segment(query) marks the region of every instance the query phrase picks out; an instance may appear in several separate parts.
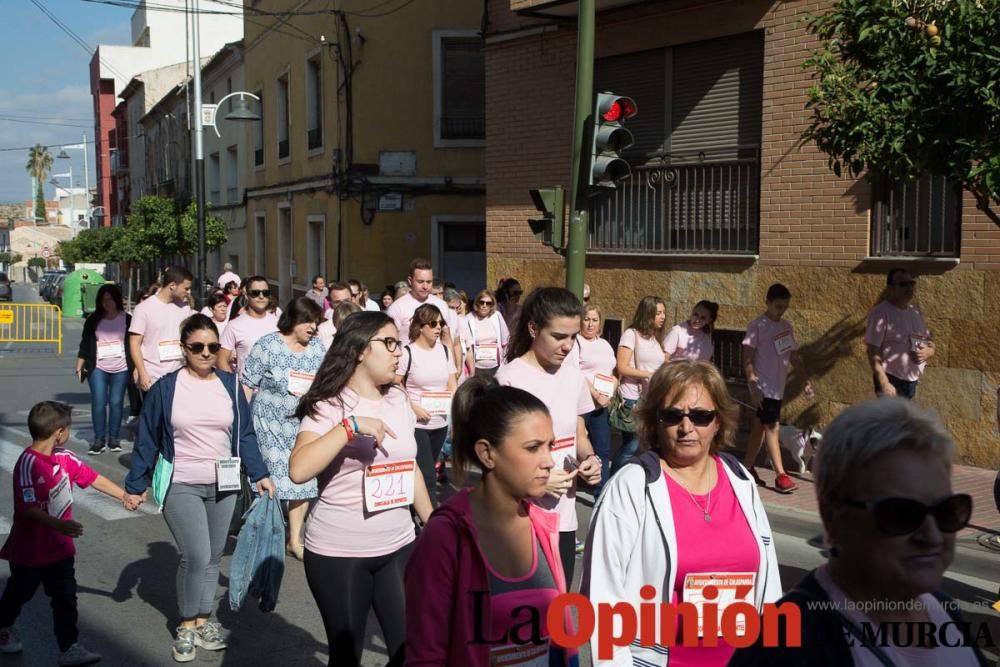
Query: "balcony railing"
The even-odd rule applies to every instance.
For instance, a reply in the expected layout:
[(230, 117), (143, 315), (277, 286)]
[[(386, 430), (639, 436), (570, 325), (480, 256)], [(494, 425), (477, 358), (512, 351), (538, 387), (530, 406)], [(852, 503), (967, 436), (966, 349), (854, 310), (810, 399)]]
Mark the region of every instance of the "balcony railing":
[(441, 116), (441, 138), (449, 140), (485, 140), (485, 114), (459, 116), (446, 114)]
[(598, 195), (591, 199), (588, 249), (597, 254), (756, 255), (758, 246), (760, 187), (759, 153), (754, 149), (755, 157), (713, 161), (657, 163), (633, 167), (632, 175), (613, 190)]
[(877, 175), (873, 180), (873, 203), (871, 219), (872, 255), (886, 257), (899, 256), (954, 257), (958, 254), (961, 211), (961, 187), (943, 177), (929, 175), (912, 181), (900, 182)]

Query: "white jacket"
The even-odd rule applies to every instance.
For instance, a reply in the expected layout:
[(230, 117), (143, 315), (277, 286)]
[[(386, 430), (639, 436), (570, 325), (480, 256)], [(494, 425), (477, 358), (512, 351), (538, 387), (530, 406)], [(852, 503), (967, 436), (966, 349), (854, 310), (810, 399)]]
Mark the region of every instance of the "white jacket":
[[(593, 604), (625, 602), (637, 606), (643, 601), (639, 592), (643, 585), (654, 585), (660, 593), (662, 602), (668, 603), (676, 581), (677, 542), (669, 495), (663, 480), (658, 453), (646, 452), (614, 475), (604, 487), (592, 516), (584, 559), (581, 591)], [(782, 594), (777, 558), (770, 527), (756, 484), (747, 471), (732, 455), (720, 453), (725, 471), (756, 539), (760, 552), (760, 564), (756, 579), (755, 602), (759, 612), (764, 602), (775, 602)], [(668, 665), (668, 647), (660, 646), (641, 647), (637, 639), (628, 647), (615, 647), (612, 660), (597, 660), (596, 630), (590, 641), (594, 665), (634, 666), (639, 667)], [(616, 618), (615, 636), (620, 636), (620, 624)]]

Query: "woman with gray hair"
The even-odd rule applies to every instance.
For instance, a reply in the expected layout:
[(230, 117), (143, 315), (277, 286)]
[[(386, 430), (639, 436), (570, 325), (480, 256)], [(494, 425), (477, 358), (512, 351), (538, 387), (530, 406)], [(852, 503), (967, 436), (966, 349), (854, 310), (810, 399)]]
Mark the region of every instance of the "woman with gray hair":
[[(950, 667), (986, 665), (984, 657), (963, 633), (961, 615), (956, 602), (940, 590), (944, 573), (954, 557), (955, 534), (970, 522), (973, 498), (966, 494), (954, 494), (950, 483), (954, 443), (938, 418), (903, 399), (884, 398), (861, 403), (842, 412), (827, 429), (816, 462), (816, 489), (830, 561), (811, 572), (778, 603), (794, 602), (801, 611), (801, 646), (786, 647), (783, 632), (779, 637), (780, 647), (765, 648), (759, 643), (737, 652), (729, 665), (827, 665), (831, 667), (881, 665), (946, 665)], [(926, 628), (934, 628), (927, 639)]]

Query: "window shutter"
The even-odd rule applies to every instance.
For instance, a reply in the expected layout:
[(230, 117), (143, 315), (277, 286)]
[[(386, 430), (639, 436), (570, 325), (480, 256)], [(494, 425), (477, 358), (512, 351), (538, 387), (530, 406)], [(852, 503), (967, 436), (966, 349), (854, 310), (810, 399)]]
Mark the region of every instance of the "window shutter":
[[(705, 153), (704, 160), (730, 160), (740, 157), (752, 157), (746, 152), (759, 146), (761, 138), (763, 59), (763, 31), (756, 32), (675, 47), (674, 58), (671, 131), (669, 151), (674, 162), (692, 162), (698, 160), (700, 151)], [(749, 147), (740, 152), (739, 147)]]
[(595, 60), (594, 81), (594, 92), (610, 92), (630, 97), (635, 100), (639, 113), (624, 125), (633, 134), (634, 142), (632, 147), (623, 152), (623, 156), (631, 162), (642, 162), (662, 151), (666, 133), (665, 111), (666, 99), (666, 53), (664, 48), (603, 58)]
[(441, 139), (469, 140), (485, 139), (485, 63), (482, 40), (478, 37), (448, 37), (443, 40), (442, 51), (443, 94), (441, 120)]

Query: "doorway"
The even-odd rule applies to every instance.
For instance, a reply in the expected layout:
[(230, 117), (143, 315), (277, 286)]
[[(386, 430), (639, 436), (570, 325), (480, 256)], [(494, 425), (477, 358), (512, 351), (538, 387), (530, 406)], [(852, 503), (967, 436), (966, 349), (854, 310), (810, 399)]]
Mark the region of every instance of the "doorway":
[(434, 216), (432, 246), (434, 253), (432, 259), (435, 277), (466, 291), (470, 298), (486, 287), (486, 232), (485, 219), (480, 216), (449, 216)]

